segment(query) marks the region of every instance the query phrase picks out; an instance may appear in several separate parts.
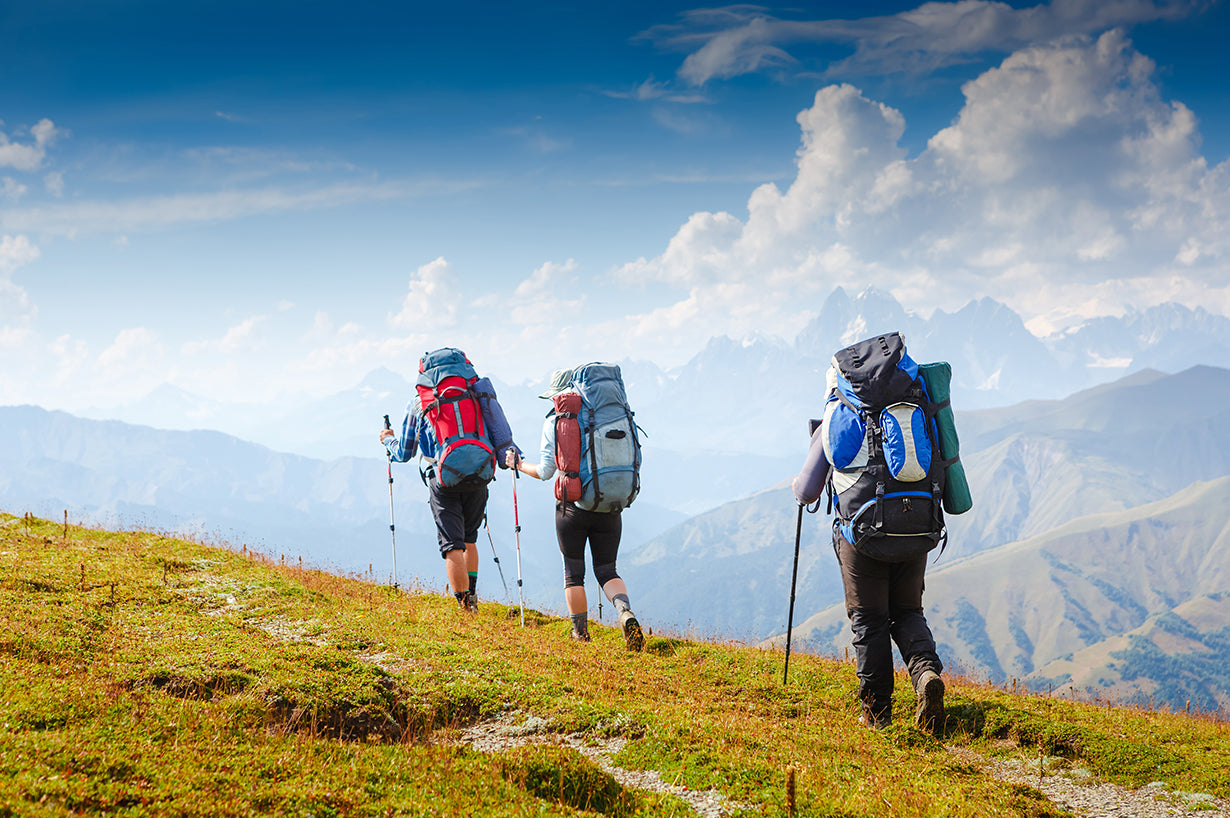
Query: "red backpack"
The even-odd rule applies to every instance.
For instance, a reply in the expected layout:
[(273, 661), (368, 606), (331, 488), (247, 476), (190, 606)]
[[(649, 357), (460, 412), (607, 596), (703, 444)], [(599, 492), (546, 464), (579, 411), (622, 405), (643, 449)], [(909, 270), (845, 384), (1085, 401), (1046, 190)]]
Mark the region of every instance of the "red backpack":
[(581, 455), (581, 433), (577, 418), (582, 406), (581, 395), (575, 392), (566, 392), (554, 395), (556, 444), (555, 449), (555, 463), (557, 470), (555, 485), (555, 496), (558, 500), (574, 502), (582, 497), (582, 485), (580, 477)]
[(451, 348), (442, 348), (421, 357), (416, 387), (424, 415), (430, 424), (439, 445), (436, 466), (438, 479), (442, 485), (450, 487), (472, 484), (485, 484), (491, 480), (495, 471), (495, 459), (492, 447), (488, 440), (480, 404), (472, 388), (478, 375), (462, 351)]

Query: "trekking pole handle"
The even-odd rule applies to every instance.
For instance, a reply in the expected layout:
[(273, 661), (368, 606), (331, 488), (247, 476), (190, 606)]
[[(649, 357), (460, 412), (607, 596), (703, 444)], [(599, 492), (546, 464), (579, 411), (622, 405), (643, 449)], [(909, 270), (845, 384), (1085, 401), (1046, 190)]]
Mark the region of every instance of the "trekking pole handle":
[(384, 428), (387, 430), (392, 430), (389, 414), (385, 414), (383, 417), (384, 421)]

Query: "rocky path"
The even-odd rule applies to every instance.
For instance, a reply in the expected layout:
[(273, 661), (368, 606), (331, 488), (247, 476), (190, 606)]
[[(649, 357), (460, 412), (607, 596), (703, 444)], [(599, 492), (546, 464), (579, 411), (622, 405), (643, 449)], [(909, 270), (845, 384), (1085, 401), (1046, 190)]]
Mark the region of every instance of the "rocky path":
[(610, 760), (626, 743), (623, 738), (597, 739), (585, 734), (562, 734), (550, 732), (548, 723), (541, 718), (513, 712), (498, 719), (484, 722), (462, 731), (460, 740), (474, 749), (485, 753), (498, 753), (510, 748), (530, 744), (547, 744), (571, 747), (587, 757), (624, 787), (670, 794), (686, 802), (701, 818), (726, 818), (732, 811), (756, 809), (753, 805), (731, 801), (715, 790), (696, 791), (665, 781), (657, 771), (628, 770), (617, 766)]
[(1207, 794), (1175, 791), (1160, 781), (1135, 790), (1096, 780), (1090, 770), (1079, 767), (1056, 768), (1057, 759), (988, 758), (966, 748), (948, 747), (949, 751), (998, 779), (1031, 787), (1041, 792), (1055, 804), (1083, 818), (1172, 818), (1176, 816), (1191, 816), (1195, 818), (1212, 818), (1230, 816), (1230, 803)]

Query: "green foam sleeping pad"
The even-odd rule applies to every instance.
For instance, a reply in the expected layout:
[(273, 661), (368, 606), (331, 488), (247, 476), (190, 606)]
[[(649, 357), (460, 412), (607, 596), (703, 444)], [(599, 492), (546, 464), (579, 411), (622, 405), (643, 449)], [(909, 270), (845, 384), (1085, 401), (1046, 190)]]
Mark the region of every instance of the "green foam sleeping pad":
[[(972, 497), (963, 466), (959, 459), (959, 442), (952, 408), (949, 404), (938, 412), (936, 418), (941, 456), (945, 460), (954, 460), (946, 469), (946, 478), (942, 504), (946, 513), (956, 515), (966, 512), (972, 507)], [(946, 362), (919, 364), (919, 371), (925, 383), (931, 400), (938, 403), (950, 400), (951, 366)]]

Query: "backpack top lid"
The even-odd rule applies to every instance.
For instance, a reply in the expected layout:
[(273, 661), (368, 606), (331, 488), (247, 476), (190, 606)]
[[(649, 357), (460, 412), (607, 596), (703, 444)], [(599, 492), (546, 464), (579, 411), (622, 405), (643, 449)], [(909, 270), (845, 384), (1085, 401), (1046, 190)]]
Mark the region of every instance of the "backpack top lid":
[(864, 340), (838, 351), (833, 357), (833, 365), (839, 375), (838, 386), (846, 395), (855, 398), (861, 406), (883, 406), (907, 392), (917, 379), (918, 366), (907, 353), (901, 332), (893, 332)]
[(455, 376), (463, 378), (467, 383), (477, 378), (477, 373), (463, 351), (455, 348), (444, 347), (424, 354), (420, 359), (418, 385), (429, 387), (434, 387), (447, 377)]
[(592, 410), (612, 404), (627, 406), (626, 393), (619, 366), (615, 364), (596, 362), (578, 367), (573, 374), (572, 386), (581, 396), (584, 404)]

